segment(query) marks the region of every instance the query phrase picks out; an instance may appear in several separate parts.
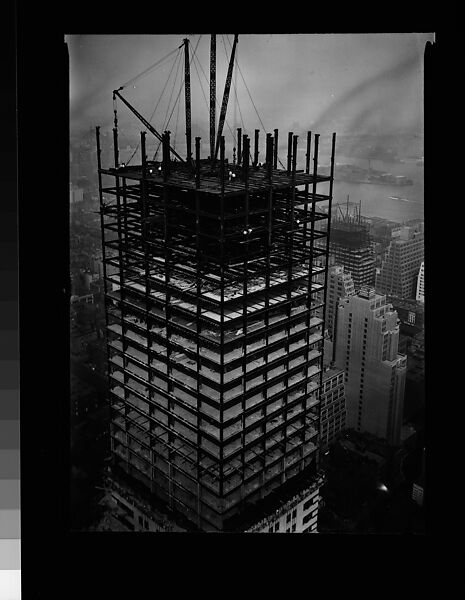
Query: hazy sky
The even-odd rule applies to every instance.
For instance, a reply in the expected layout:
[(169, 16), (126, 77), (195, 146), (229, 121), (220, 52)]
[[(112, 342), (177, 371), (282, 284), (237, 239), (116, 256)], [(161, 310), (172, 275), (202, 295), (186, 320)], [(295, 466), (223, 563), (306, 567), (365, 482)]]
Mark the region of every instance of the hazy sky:
[[(259, 114), (268, 132), (278, 127), (284, 134), (290, 130), (301, 134), (309, 129), (323, 134), (334, 131), (338, 133), (395, 133), (402, 130), (422, 132), (423, 112), (423, 56), (426, 41), (434, 41), (434, 34), (418, 33), (377, 34), (239, 34), (238, 63)], [(180, 46), (184, 37), (189, 37), (192, 51), (197, 47), (196, 55), (208, 79), (209, 67), (210, 35), (181, 34), (175, 35), (67, 35), (70, 58), (70, 98), (71, 132), (100, 125), (106, 130), (113, 126), (112, 90), (124, 84)], [(147, 119), (151, 117), (171, 70), (171, 75), (151, 123), (161, 132), (181, 86), (184, 66), (181, 51), (172, 53), (163, 63), (133, 85), (129, 85), (122, 93)], [(248, 133), (261, 126), (240, 74), (236, 72), (234, 79), (237, 85), (238, 105), (233, 87), (230, 95), (227, 120), (231, 128), (241, 126), (241, 116)], [(208, 108), (199, 83), (200, 77), (207, 100), (209, 96), (208, 84), (195, 60), (191, 66), (192, 104), (192, 122), (208, 132)], [(217, 100), (221, 104), (227, 67), (225, 48), (229, 57), (233, 36), (217, 34)], [(133, 132), (144, 130), (143, 126), (122, 103), (118, 101), (118, 114), (122, 131)], [(184, 93), (182, 89), (178, 108), (173, 111), (168, 128), (180, 137), (184, 136)], [(230, 135), (225, 125), (224, 135)]]

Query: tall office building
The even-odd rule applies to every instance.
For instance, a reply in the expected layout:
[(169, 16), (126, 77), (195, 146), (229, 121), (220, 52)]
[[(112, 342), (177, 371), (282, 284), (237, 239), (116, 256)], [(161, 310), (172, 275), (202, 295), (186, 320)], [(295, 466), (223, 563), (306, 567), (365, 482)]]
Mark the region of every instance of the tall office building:
[(375, 252), (369, 233), (369, 226), (360, 214), (351, 215), (347, 211), (346, 215), (334, 213), (331, 224), (330, 252), (332, 264), (343, 266), (346, 274), (350, 274), (356, 291), (364, 285), (373, 285), (375, 274)]
[[(192, 531), (248, 531), (280, 510), (295, 511), (295, 502), (305, 504), (311, 496), (311, 514), (315, 512), (321, 478), (318, 447), (319, 399), (322, 371), (323, 321), (315, 313), (322, 305), (315, 297), (326, 285), (316, 278), (325, 273), (327, 260), (317, 263), (318, 257), (327, 258), (329, 241), (326, 231), (317, 231), (314, 223), (330, 218), (333, 176), (318, 175), (318, 136), (307, 135), (307, 159), (304, 173), (296, 171), (298, 136), (288, 135), (288, 169), (277, 169), (277, 130), (266, 137), (265, 165), (258, 164), (259, 133), (256, 129), (253, 156), (249, 138), (238, 130), (237, 161), (229, 162), (225, 155), (224, 137), (218, 135), (219, 157), (200, 158), (200, 138), (196, 138), (195, 158), (172, 160), (169, 131), (162, 134), (163, 158), (161, 162), (146, 160), (145, 133), (141, 135), (142, 164), (133, 166), (118, 164), (118, 130), (114, 129), (115, 168), (98, 167), (104, 265), (118, 268), (114, 275), (105, 274), (111, 406), (111, 445), (114, 473), (120, 472), (141, 483), (148, 493), (190, 523)], [(316, 531), (316, 517), (303, 514), (299, 528)], [(329, 182), (329, 194), (316, 193), (319, 182)], [(319, 202), (329, 201), (329, 212), (319, 209)], [(331, 162), (334, 166), (335, 138), (333, 134)], [(107, 258), (109, 248), (118, 251), (115, 257)], [(327, 240), (320, 249), (316, 248), (315, 240)], [(97, 150), (100, 157), (99, 131), (97, 127)], [(310, 171), (311, 150), (314, 164)]]
[(422, 261), (420, 267), (417, 280), (416, 295), (416, 300), (422, 303), (424, 303), (424, 261)]
[(323, 375), (322, 386), (319, 393), (320, 394), (321, 410), (320, 418), (321, 422), (320, 437), (320, 451), (324, 452), (336, 441), (339, 434), (346, 426), (346, 411), (345, 398), (344, 375), (344, 370), (333, 368), (325, 368)]
[(381, 294), (386, 294), (403, 298), (415, 298), (417, 278), (421, 264), (424, 258), (424, 231), (423, 222), (413, 226), (401, 227), (393, 236), (380, 270), (376, 277), (376, 290)]
[(327, 285), (326, 316), (326, 326), (330, 340), (333, 340), (336, 323), (338, 302), (341, 298), (353, 295), (355, 292), (354, 283), (350, 274), (345, 272), (345, 268), (339, 265), (329, 266)]
[(385, 439), (393, 446), (400, 444), (406, 371), (406, 356), (398, 354), (399, 329), (397, 313), (387, 301), (385, 296), (376, 294), (373, 288), (364, 287), (355, 295), (341, 300), (339, 304), (335, 356), (335, 366), (345, 370), (345, 384), (347, 415), (346, 426)]

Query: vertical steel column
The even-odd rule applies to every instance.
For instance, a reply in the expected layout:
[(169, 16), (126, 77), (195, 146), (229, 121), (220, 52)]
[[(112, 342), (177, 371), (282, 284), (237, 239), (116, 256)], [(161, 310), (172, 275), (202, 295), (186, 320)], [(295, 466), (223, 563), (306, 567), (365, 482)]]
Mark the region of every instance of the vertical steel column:
[(237, 144), (238, 148), (237, 153), (237, 164), (241, 166), (242, 160), (242, 130), (241, 128), (237, 128)]
[(129, 459), (127, 425), (127, 413), (128, 411), (126, 402), (127, 398), (126, 356), (127, 344), (126, 339), (127, 327), (124, 320), (125, 312), (125, 288), (124, 283), (123, 260), (120, 221), (120, 186), (118, 173), (119, 165), (118, 128), (117, 127), (117, 116), (115, 110), (115, 125), (113, 131), (114, 160), (116, 173), (115, 178), (117, 210), (118, 248), (119, 276), (120, 308), (121, 339), (123, 358), (123, 392), (125, 404), (124, 408), (125, 416), (125, 436), (126, 458), (126, 464), (129, 472)]
[(273, 139), (271, 133), (268, 133), (266, 140), (266, 166), (267, 179), (270, 183), (272, 179), (273, 156)]
[[(170, 246), (168, 208), (168, 187), (164, 182), (162, 192), (164, 223), (164, 238), (165, 242), (164, 246), (165, 302), (164, 310), (165, 314), (166, 356), (166, 372), (168, 384), (167, 389), (168, 395), (171, 394), (173, 386), (171, 375), (171, 348), (170, 337), (171, 333), (170, 322), (171, 314), (170, 305), (171, 295), (169, 287), (170, 285)], [(172, 458), (173, 454), (172, 447), (175, 435), (173, 433), (173, 425), (174, 421), (171, 415), (172, 407), (172, 403), (169, 399), (168, 404), (169, 413), (168, 418), (168, 455), (167, 459), (169, 471), (169, 482), (168, 493), (170, 506), (173, 506), (172, 463)], [(169, 175), (169, 132), (163, 133), (163, 178), (166, 183)]]
[(195, 140), (196, 154), (196, 163), (195, 180), (196, 188), (197, 190), (200, 186), (200, 142), (201, 138), (196, 136)]
[[(121, 222), (122, 219), (121, 214), (121, 207), (120, 188), (119, 177), (116, 177), (116, 204), (117, 210), (116, 214), (117, 224), (118, 246), (119, 276), (119, 285), (121, 305), (121, 324), (123, 336), (125, 335), (124, 312), (125, 288), (124, 265), (123, 244)], [(125, 372), (126, 365), (124, 361), (123, 371), (124, 375), (124, 383), (127, 384)]]
[(219, 495), (223, 503), (224, 485), (224, 418), (224, 357), (225, 351), (224, 347), (225, 331), (224, 332), (225, 324), (224, 320), (225, 312), (225, 296), (224, 292), (225, 282), (225, 267), (224, 246), (225, 242), (224, 229), (224, 194), (222, 193), (220, 197), (220, 390), (220, 450), (219, 457), (220, 461), (219, 468)]
[[(269, 415), (268, 402), (268, 389), (267, 385), (269, 377), (268, 363), (269, 363), (269, 353), (268, 349), (269, 345), (270, 301), (270, 284), (271, 264), (272, 242), (273, 218), (273, 193), (272, 170), (273, 146), (273, 139), (269, 133), (268, 142), (269, 146), (268, 150), (269, 162), (267, 158), (268, 182), (269, 186), (268, 195), (268, 240), (266, 254), (265, 289), (265, 312), (264, 316), (265, 328), (265, 345), (267, 350), (265, 354), (265, 363), (266, 367), (265, 374), (265, 387), (263, 391), (264, 402), (265, 420), (262, 431), (266, 433), (266, 424)], [(261, 475), (260, 496), (263, 497), (263, 491), (265, 478), (266, 464), (266, 436), (264, 434), (261, 449), (262, 466)]]
[[(146, 142), (146, 132), (141, 132), (141, 153), (142, 179), (140, 183), (141, 203), (141, 228), (144, 256), (145, 278), (145, 313), (147, 344), (147, 370), (148, 376), (146, 388), (148, 394), (149, 420), (149, 433), (150, 439), (152, 439), (153, 427), (153, 422), (151, 417), (153, 416), (153, 399), (151, 359), (151, 340), (150, 315), (151, 304), (150, 299), (150, 268), (149, 264), (150, 258), (148, 237), (150, 228), (149, 221), (150, 215), (147, 200), (148, 191), (147, 186), (147, 165)], [(154, 480), (153, 451), (151, 451), (151, 458), (150, 463), (151, 471), (150, 476), (151, 486), (153, 486)]]
[(127, 213), (127, 188), (126, 179), (124, 176), (122, 179), (122, 191), (123, 207), (124, 229), (124, 240), (126, 247), (128, 243), (128, 236)]
[[(336, 133), (332, 133), (331, 159), (329, 189), (328, 211), (327, 234), (325, 256), (324, 294), (323, 317), (323, 333), (326, 319), (327, 286), (329, 254), (330, 233), (331, 219), (331, 213), (333, 192), (334, 176), (335, 155), (336, 137)], [(320, 389), (322, 386), (323, 374), (321, 371), (320, 378)], [(321, 404), (320, 406), (320, 414), (321, 412)]]
[(249, 183), (248, 170), (250, 150), (250, 142), (248, 137), (244, 135), (244, 161), (245, 175), (244, 179), (245, 187), (245, 194), (244, 198), (245, 204), (245, 224), (244, 228), (245, 234), (245, 250), (243, 264), (243, 300), (242, 309), (243, 345), (242, 371), (243, 373), (243, 388), (242, 405), (241, 434), (241, 502), (242, 500), (242, 488), (245, 475), (245, 451), (244, 453), (245, 437), (244, 431), (245, 425), (245, 412), (246, 408), (245, 395), (247, 388), (247, 344), (248, 340), (247, 329), (247, 314), (248, 292), (248, 273), (249, 231)]
[(254, 150), (254, 155), (253, 166), (256, 168), (258, 165), (259, 145), (259, 129), (255, 129)]
[[(319, 142), (320, 134), (315, 134), (313, 164), (313, 171), (312, 176), (313, 180), (312, 185), (312, 198), (311, 221), (310, 246), (312, 250), (311, 253), (310, 267), (311, 291), (311, 298), (313, 298), (313, 271), (315, 248), (314, 249), (315, 239), (315, 215), (316, 205), (317, 177), (318, 166)], [(319, 360), (320, 364), (320, 370), (319, 385), (315, 393), (319, 395), (318, 414), (318, 433), (317, 442), (316, 461), (318, 464), (319, 458), (319, 450), (321, 407), (322, 366), (322, 355)], [(317, 347), (321, 350), (323, 350), (323, 340), (319, 340)], [(322, 329), (324, 334), (324, 321)]]
[(287, 164), (287, 175), (290, 176), (291, 174), (292, 152), (292, 144), (293, 132), (289, 132), (288, 135), (288, 143)]
[(277, 170), (278, 156), (278, 129), (274, 129), (274, 151), (273, 168)]
[(113, 134), (114, 154), (114, 165), (115, 169), (118, 169), (119, 165), (119, 158), (118, 137), (118, 133), (117, 128), (113, 128)]
[(211, 34), (210, 61), (210, 159), (213, 161), (215, 149), (216, 103), (216, 34)]
[[(196, 464), (197, 470), (197, 524), (200, 529), (201, 523), (200, 505), (201, 487), (200, 483), (201, 473), (201, 426), (201, 418), (202, 404), (200, 388), (201, 357), (200, 348), (201, 322), (201, 277), (200, 266), (201, 262), (200, 247), (200, 204), (199, 193), (196, 188), (195, 193), (195, 217), (196, 239), (196, 294), (197, 298), (196, 315), (196, 333), (197, 351), (196, 355), (197, 367), (197, 439)], [(198, 141), (201, 139), (196, 137), (196, 165), (199, 161), (199, 156), (200, 150)]]
[(163, 172), (163, 179), (165, 183), (170, 175), (170, 132), (166, 130), (162, 137), (162, 160), (163, 164), (162, 168)]
[[(291, 282), (293, 279), (292, 275), (294, 260), (294, 245), (295, 231), (297, 227), (295, 216), (295, 211), (296, 181), (295, 183), (297, 166), (297, 149), (298, 135), (293, 135), (293, 147), (292, 170), (292, 205), (291, 220), (293, 224), (293, 228), (291, 234), (291, 253), (292, 257), (291, 270)], [(304, 454), (303, 450), (303, 446), (305, 438), (305, 427), (302, 427), (300, 435), (300, 470), (304, 468), (303, 461)], [(291, 309), (289, 309), (289, 320), (291, 316)], [(305, 415), (304, 418), (303, 425), (305, 426)], [(306, 361), (306, 368), (308, 368), (308, 365)], [(305, 378), (307, 377), (307, 373), (305, 373)]]
[(249, 167), (249, 151), (246, 152), (246, 146), (248, 150), (250, 144), (248, 137), (245, 133), (243, 136), (243, 167), (242, 169), (243, 179), (246, 187), (248, 187)]
[[(269, 189), (268, 204), (268, 252), (267, 254), (269, 263), (272, 241), (272, 236), (273, 214), (273, 173), (270, 162), (269, 168), (268, 181), (270, 185)], [(271, 157), (273, 154), (273, 140), (270, 135), (270, 141), (269, 139), (270, 147), (269, 152)]]
[[(292, 285), (292, 277), (294, 257), (293, 253), (294, 247), (295, 219), (294, 215), (295, 193), (296, 162), (297, 148), (297, 144), (298, 136), (294, 134), (293, 139), (292, 171), (291, 173), (292, 179), (292, 183), (290, 215), (290, 236), (289, 243), (290, 241), (289, 262), (289, 272), (288, 277), (290, 282), (289, 293), (290, 295), (290, 289)], [(290, 312), (290, 306), (289, 309)]]
[(191, 139), (191, 101), (190, 78), (189, 51), (189, 41), (187, 37), (184, 41), (185, 63), (185, 107), (186, 129), (186, 134), (187, 154), (186, 159), (189, 166), (191, 165), (192, 158)]
[(225, 140), (224, 136), (221, 136), (220, 141), (220, 178), (221, 192), (224, 196), (225, 176)]
[(313, 179), (312, 186), (312, 198), (311, 221), (310, 243), (311, 251), (310, 271), (311, 273), (311, 288), (313, 288), (313, 281), (314, 247), (315, 215), (316, 204), (317, 176), (318, 162), (319, 146), (319, 142), (320, 134), (315, 134), (314, 148), (313, 167), (313, 171), (312, 175)]
[[(289, 234), (287, 251), (288, 253), (288, 273), (287, 296), (287, 302), (286, 309), (287, 317), (286, 354), (287, 358), (286, 363), (286, 388), (289, 388), (289, 372), (290, 368), (289, 351), (289, 338), (291, 331), (291, 316), (293, 277), (294, 246), (293, 246), (295, 223), (294, 214), (295, 192), (296, 159), (297, 153), (297, 142), (298, 136), (294, 134), (292, 142), (292, 152), (290, 164), (291, 166), (291, 190), (286, 191), (290, 202), (290, 212), (288, 209), (288, 227)], [(288, 402), (288, 393), (284, 395), (285, 406), (285, 425), (283, 432), (284, 456), (288, 450), (288, 432), (287, 434), (289, 416), (287, 408)], [(284, 479), (286, 478), (285, 457), (283, 472)]]
[[(310, 325), (311, 313), (312, 293), (311, 289), (312, 283), (312, 259), (314, 251), (310, 235), (310, 243), (307, 242), (308, 236), (308, 208), (309, 184), (306, 182), (305, 187), (304, 229), (303, 236), (303, 252), (306, 260), (308, 254), (308, 286), (307, 290), (306, 317), (306, 365), (309, 361), (310, 347), (309, 338), (310, 340)], [(311, 143), (312, 135), (311, 131), (307, 131), (307, 138), (306, 156), (305, 167), (305, 173), (310, 174), (311, 148)], [(303, 407), (305, 411), (305, 418), (307, 422), (309, 412), (312, 409), (306, 410), (306, 400), (307, 394), (305, 394), (303, 401)]]

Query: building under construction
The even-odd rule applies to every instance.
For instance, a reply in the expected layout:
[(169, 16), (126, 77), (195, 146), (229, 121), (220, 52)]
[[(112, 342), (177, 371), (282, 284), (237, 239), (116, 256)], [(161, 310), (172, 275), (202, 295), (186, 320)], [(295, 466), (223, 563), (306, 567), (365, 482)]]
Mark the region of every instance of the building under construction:
[[(318, 175), (319, 134), (307, 134), (305, 170), (297, 171), (298, 136), (288, 133), (287, 168), (278, 169), (278, 129), (261, 141), (256, 129), (253, 142), (238, 128), (234, 157), (227, 157), (222, 132), (238, 36), (234, 38), (217, 132), (214, 100), (210, 106), (210, 157), (200, 156), (200, 138), (195, 138), (195, 157), (191, 154), (189, 67), (189, 43), (185, 40), (186, 130), (187, 156), (183, 158), (170, 146), (170, 132), (159, 133), (147, 122), (140, 118), (162, 144), (162, 161), (149, 161), (146, 155), (146, 132), (141, 133), (141, 165), (127, 166), (119, 164), (117, 117), (113, 131), (114, 165), (101, 165), (100, 130), (96, 128), (103, 253), (105, 269), (113, 468), (142, 483), (146, 491), (189, 522), (195, 531), (246, 531), (293, 498), (305, 499), (305, 489), (316, 495), (322, 478), (319, 469), (319, 397), (322, 373), (323, 326), (336, 134), (332, 135), (331, 174)], [(210, 97), (215, 93), (215, 39), (211, 36)], [(329, 194), (318, 193), (317, 185), (329, 181)], [(329, 210), (319, 209), (320, 202), (329, 202)], [(259, 164), (260, 142), (265, 161)], [(326, 220), (324, 231), (314, 225)], [(135, 112), (128, 102), (115, 89), (115, 93)], [(107, 271), (110, 265), (117, 269), (111, 276)], [(310, 529), (316, 530), (316, 516)]]
[(345, 208), (345, 213), (338, 204), (332, 215), (330, 249), (331, 260), (334, 264), (343, 266), (346, 273), (350, 274), (354, 283), (355, 290), (360, 289), (363, 285), (373, 285), (375, 274), (375, 254), (369, 231), (369, 225), (361, 215), (359, 206), (348, 202)]

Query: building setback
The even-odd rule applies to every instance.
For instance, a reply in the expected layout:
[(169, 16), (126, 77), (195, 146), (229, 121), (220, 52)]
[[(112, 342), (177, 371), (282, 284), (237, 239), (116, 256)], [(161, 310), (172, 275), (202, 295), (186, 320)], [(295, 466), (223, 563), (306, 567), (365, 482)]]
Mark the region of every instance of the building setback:
[(335, 356), (335, 367), (345, 370), (345, 384), (347, 415), (345, 425), (358, 431), (367, 432), (386, 440), (394, 447), (400, 443), (406, 370), (406, 357), (398, 354), (399, 329), (397, 313), (382, 295), (376, 294), (373, 288), (364, 287), (355, 295), (341, 300), (339, 304)]
[[(307, 158), (305, 172), (296, 172), (298, 136), (288, 135), (288, 169), (277, 169), (277, 130), (266, 137), (265, 165), (258, 165), (259, 132), (256, 129), (253, 161), (249, 138), (238, 130), (237, 162), (227, 160), (222, 136), (218, 160), (200, 159), (200, 138), (196, 138), (195, 160), (171, 161), (169, 132), (163, 133), (163, 161), (147, 161), (144, 132), (141, 136), (142, 164), (130, 167), (118, 165), (118, 132), (114, 129), (115, 168), (98, 167), (106, 296), (111, 406), (111, 445), (114, 474), (118, 470), (141, 482), (153, 497), (189, 521), (194, 531), (246, 531), (306, 490), (317, 496), (320, 479), (318, 443), (319, 425), (319, 396), (322, 372), (323, 321), (316, 313), (326, 300), (317, 301), (316, 292), (325, 290), (329, 232), (316, 230), (315, 223), (330, 218), (335, 142), (332, 136), (331, 176), (318, 175), (318, 135), (307, 135)], [(329, 182), (329, 194), (317, 193), (317, 183)], [(329, 211), (320, 210), (318, 203), (329, 201)], [(108, 275), (108, 266), (116, 267), (118, 272)], [(327, 243), (316, 249), (316, 239)], [(109, 249), (116, 250), (116, 256), (108, 257)], [(100, 158), (99, 131), (97, 127), (97, 145)], [(310, 170), (311, 149), (314, 167)]]
[(406, 299), (415, 298), (417, 277), (424, 255), (424, 233), (423, 222), (417, 225), (402, 227), (396, 232), (396, 237), (391, 241), (379, 273), (377, 274), (375, 287), (378, 293), (391, 295)]
[(416, 300), (419, 302), (424, 303), (424, 261), (422, 261), (420, 267), (417, 280), (416, 295)]
[(320, 451), (323, 452), (336, 441), (339, 434), (346, 426), (346, 410), (344, 380), (344, 370), (331, 368), (325, 370), (323, 376), (322, 386), (319, 393), (321, 406), (320, 421)]
[(341, 298), (350, 296), (355, 293), (354, 283), (350, 274), (345, 272), (345, 268), (339, 265), (335, 265), (330, 267), (328, 272), (326, 312), (326, 326), (328, 333), (329, 339), (333, 341), (334, 337), (337, 313), (337, 306)]

